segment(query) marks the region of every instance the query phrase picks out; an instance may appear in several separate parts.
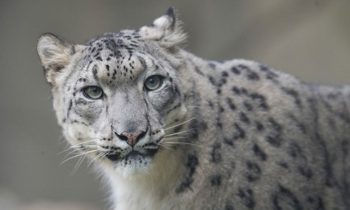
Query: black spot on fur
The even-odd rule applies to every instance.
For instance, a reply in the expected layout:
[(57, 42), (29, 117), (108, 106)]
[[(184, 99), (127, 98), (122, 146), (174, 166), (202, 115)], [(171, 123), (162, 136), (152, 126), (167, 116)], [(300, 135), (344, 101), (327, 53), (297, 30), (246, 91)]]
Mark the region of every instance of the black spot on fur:
[(239, 68), (245, 70), (249, 70), (251, 69), (247, 66), (243, 64), (239, 64), (238, 67)]
[(241, 91), (238, 87), (234, 86), (233, 86), (231, 90), (237, 95), (241, 95)]
[(260, 145), (254, 144), (253, 147), (253, 151), (256, 156), (263, 161), (265, 161), (267, 159), (267, 155), (266, 154), (259, 146)]
[(299, 173), (303, 176), (308, 180), (309, 180), (313, 177), (313, 173), (311, 169), (307, 167), (305, 167), (299, 166), (298, 169)]
[(240, 112), (240, 113), (239, 117), (240, 115), (240, 119), (243, 123), (247, 124), (250, 124), (250, 119), (248, 117), (244, 112)]
[(73, 103), (72, 99), (68, 101), (70, 102), (69, 103), (67, 111), (66, 118), (69, 119), (69, 115), (73, 105)]
[(279, 82), (277, 81), (278, 75), (278, 74), (266, 66), (261, 64), (259, 66), (261, 71), (265, 73), (267, 79), (272, 80), (274, 82)]
[(269, 118), (268, 121), (270, 125), (270, 131), (268, 135), (266, 136), (266, 140), (273, 146), (277, 147), (281, 146), (282, 140), (282, 127), (277, 121), (272, 118)]
[(219, 118), (218, 120), (217, 118), (216, 123), (217, 127), (220, 129), (222, 129), (222, 123)]
[(266, 140), (272, 145), (276, 147), (279, 147), (281, 144), (281, 139), (280, 139), (281, 137), (274, 135), (268, 135), (267, 137), (266, 135)]
[(205, 74), (200, 70), (198, 66), (194, 66), (195, 72), (200, 75), (203, 76), (205, 76)]
[(98, 56), (99, 58), (100, 52), (99, 51), (97, 52), (92, 56), (96, 59)]
[(256, 129), (259, 131), (263, 131), (264, 130), (264, 126), (261, 122), (257, 121), (255, 122), (256, 126)]
[(217, 174), (210, 177), (210, 182), (212, 186), (220, 186), (222, 182), (222, 176), (219, 174)]
[(239, 197), (244, 205), (250, 209), (252, 209), (254, 208), (256, 204), (255, 205), (254, 192), (249, 188), (244, 189), (240, 187), (239, 186), (237, 196)]
[(233, 66), (232, 68), (231, 66), (231, 72), (237, 75), (240, 75), (241, 74), (241, 70), (240, 69), (239, 70), (237, 66)]
[(209, 62), (209, 67), (213, 69), (217, 68), (216, 67), (216, 64), (212, 62)]
[(87, 81), (86, 78), (80, 78), (79, 77), (78, 82), (86, 82)]
[(194, 139), (197, 139), (199, 135), (199, 133), (204, 131), (208, 128), (207, 123), (202, 120), (201, 121), (196, 119), (195, 119), (191, 121), (189, 125), (189, 129), (191, 129), (190, 137)]
[(243, 104), (247, 110), (248, 111), (252, 111), (253, 109), (253, 107), (249, 102), (245, 101), (244, 100)]
[(234, 144), (233, 140), (225, 137), (224, 139), (223, 139), (225, 144), (232, 146), (234, 146)]
[(307, 202), (310, 203), (313, 208), (313, 209), (318, 210), (325, 210), (324, 203), (322, 198), (318, 196), (312, 197), (313, 196), (308, 196), (307, 198)]
[(252, 100), (256, 102), (261, 109), (265, 111), (269, 109), (269, 105), (268, 107), (266, 99), (263, 95), (256, 93), (251, 93), (250, 96)]
[(228, 77), (229, 76), (228, 72), (224, 71), (221, 73), (222, 77)]
[(217, 86), (217, 84), (215, 80), (212, 76), (209, 76), (208, 78), (211, 84), (215, 86)]
[(279, 162), (277, 162), (278, 165), (285, 169), (289, 169), (289, 167), (288, 163), (287, 163), (283, 161)]
[(291, 157), (295, 159), (296, 158), (302, 156), (302, 150), (301, 148), (297, 143), (293, 142), (289, 145), (287, 152)]
[(211, 162), (216, 163), (220, 163), (222, 161), (221, 150), (221, 145), (220, 143), (216, 143), (212, 146), (211, 157)]
[(286, 94), (290, 96), (294, 99), (294, 103), (299, 107), (302, 108), (302, 105), (301, 100), (299, 96), (299, 94), (296, 90), (284, 87), (282, 87), (282, 89)]
[(241, 127), (239, 124), (235, 123), (234, 124), (234, 134), (233, 139), (244, 139), (245, 137), (245, 132)]
[(112, 79), (115, 80), (116, 78), (117, 70), (115, 69), (113, 69)]
[(226, 98), (226, 101), (229, 107), (232, 111), (236, 110), (236, 106), (233, 102), (231, 98)]
[(123, 66), (124, 71), (127, 73), (128, 72), (128, 68), (125, 66)]
[(232, 203), (228, 203), (225, 205), (225, 209), (223, 210), (235, 210), (235, 209)]
[(197, 167), (199, 163), (197, 156), (193, 154), (191, 154), (187, 156), (186, 166), (186, 170), (187, 170), (183, 181), (182, 181), (180, 185), (176, 190), (177, 193), (180, 193), (185, 191), (186, 190), (191, 188), (191, 184), (193, 183), (194, 179), (193, 177)]
[(247, 161), (246, 164), (247, 170), (246, 174), (245, 174), (248, 181), (251, 182), (258, 181), (256, 180), (260, 179), (261, 173), (261, 169), (258, 164), (251, 161)]
[(93, 76), (96, 81), (98, 81), (98, 78), (97, 73), (98, 75), (97, 65), (94, 65), (92, 70), (93, 72)]
[(261, 79), (260, 78), (258, 74), (252, 71), (249, 71), (247, 75), (248, 80), (256, 81)]
[(208, 104), (210, 108), (214, 108), (214, 103), (210, 100), (208, 100)]
[(247, 79), (252, 81), (256, 81), (260, 80), (260, 78), (259, 74), (253, 71), (250, 67), (249, 67), (245, 65), (242, 64), (238, 65), (238, 68), (244, 70), (245, 74), (246, 72)]
[(220, 88), (221, 87), (227, 83), (227, 82), (226, 78), (221, 78), (219, 84)]
[(219, 108), (219, 112), (223, 113), (224, 111), (225, 113), (225, 110), (220, 104)]
[[(307, 128), (304, 123), (303, 123), (292, 114), (288, 114), (287, 117), (292, 120), (295, 124), (297, 128), (299, 128), (300, 131), (304, 134), (308, 133), (307, 132)], [(331, 123), (330, 126), (334, 126), (334, 123)]]
[(241, 92), (243, 95), (247, 95), (248, 93), (247, 89), (242, 87), (241, 88)]
[(272, 202), (274, 209), (275, 210), (295, 209), (296, 210), (303, 210), (303, 208), (296, 196), (296, 195), (291, 192), (290, 190), (285, 187), (280, 185), (278, 191), (272, 194)]

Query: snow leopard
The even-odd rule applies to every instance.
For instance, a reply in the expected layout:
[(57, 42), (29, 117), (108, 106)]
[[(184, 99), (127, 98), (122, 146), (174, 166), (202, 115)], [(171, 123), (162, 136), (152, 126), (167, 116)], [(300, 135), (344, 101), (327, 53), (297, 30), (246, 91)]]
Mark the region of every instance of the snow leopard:
[(182, 25), (173, 8), (169, 8), (165, 14), (155, 19), (152, 24), (133, 30), (129, 29), (100, 35), (83, 44), (73, 44), (51, 33), (43, 34), (38, 41), (37, 49), (53, 98), (53, 106), (62, 132), (72, 149), (82, 156), (86, 156), (101, 172), (111, 190), (110, 196), (113, 210), (337, 210), (350, 210), (350, 86), (336, 86), (311, 84), (258, 62), (241, 59), (222, 61), (205, 60), (185, 50), (182, 44), (187, 40)]

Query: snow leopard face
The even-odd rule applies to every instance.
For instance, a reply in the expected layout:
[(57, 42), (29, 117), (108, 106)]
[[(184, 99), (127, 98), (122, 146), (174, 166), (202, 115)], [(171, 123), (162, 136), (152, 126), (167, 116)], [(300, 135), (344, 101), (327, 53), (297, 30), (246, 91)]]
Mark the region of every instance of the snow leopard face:
[(175, 69), (181, 64), (175, 57), (170, 57), (166, 51), (176, 52), (176, 46), (184, 37), (176, 26), (173, 11), (169, 10), (167, 14), (155, 20), (152, 27), (145, 26), (137, 30), (127, 30), (116, 33), (108, 33), (94, 39), (83, 45), (72, 45), (51, 34), (45, 34), (40, 37), (38, 45), (38, 52), (48, 81), (52, 86), (54, 105), (58, 121), (62, 128), (65, 137), (74, 149), (98, 162), (119, 170), (147, 168), (154, 157), (159, 151), (166, 136), (166, 127), (175, 120), (182, 117), (185, 109), (182, 103), (181, 85)]

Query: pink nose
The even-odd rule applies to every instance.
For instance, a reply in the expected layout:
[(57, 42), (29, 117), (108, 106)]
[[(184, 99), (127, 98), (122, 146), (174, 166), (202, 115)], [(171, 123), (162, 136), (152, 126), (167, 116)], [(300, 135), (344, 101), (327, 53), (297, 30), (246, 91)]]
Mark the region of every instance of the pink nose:
[(134, 146), (141, 138), (145, 136), (146, 132), (144, 131), (140, 131), (132, 132), (132, 133), (124, 131), (120, 134), (116, 134), (120, 139), (127, 142), (130, 146)]

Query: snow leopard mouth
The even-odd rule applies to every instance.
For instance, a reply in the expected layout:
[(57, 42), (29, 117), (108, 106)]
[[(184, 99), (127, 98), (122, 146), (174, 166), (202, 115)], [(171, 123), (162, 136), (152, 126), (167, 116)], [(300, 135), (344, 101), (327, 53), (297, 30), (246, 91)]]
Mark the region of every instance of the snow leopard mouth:
[(110, 161), (114, 162), (126, 160), (130, 160), (144, 158), (150, 158), (154, 156), (157, 153), (158, 149), (145, 149), (145, 150), (141, 152), (139, 151), (133, 150), (125, 155), (121, 156), (121, 154), (117, 153), (111, 153), (106, 155), (106, 159), (107, 157)]

